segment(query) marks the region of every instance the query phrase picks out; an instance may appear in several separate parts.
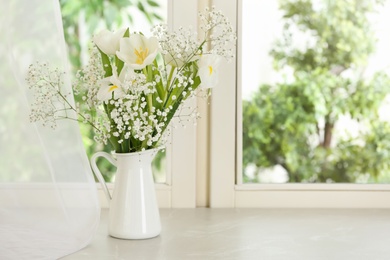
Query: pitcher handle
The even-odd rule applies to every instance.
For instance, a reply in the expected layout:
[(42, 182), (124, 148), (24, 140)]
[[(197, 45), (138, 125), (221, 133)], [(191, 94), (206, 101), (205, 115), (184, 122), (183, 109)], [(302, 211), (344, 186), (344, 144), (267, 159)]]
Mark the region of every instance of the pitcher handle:
[(116, 162), (112, 155), (105, 152), (97, 152), (91, 157), (90, 161), (92, 169), (96, 177), (100, 183), (107, 199), (107, 200), (109, 204), (112, 198), (112, 197), (109, 191), (106, 183), (96, 163), (97, 158), (102, 157), (103, 157), (109, 161), (109, 162), (115, 166), (116, 166)]

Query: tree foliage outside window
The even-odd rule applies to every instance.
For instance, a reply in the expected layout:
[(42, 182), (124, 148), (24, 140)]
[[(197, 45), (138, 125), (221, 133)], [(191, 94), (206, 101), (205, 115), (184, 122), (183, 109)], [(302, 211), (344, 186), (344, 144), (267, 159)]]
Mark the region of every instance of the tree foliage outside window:
[[(165, 22), (161, 10), (161, 0), (97, 0), (84, 1), (76, 0), (60, 0), (61, 10), (64, 29), (65, 40), (67, 44), (69, 56), (73, 72), (77, 72), (84, 65), (82, 61), (87, 60), (88, 54), (88, 49), (91, 44), (92, 35), (98, 32), (102, 29), (115, 30), (122, 27), (136, 24), (138, 21), (134, 19), (136, 12), (141, 13), (151, 26), (157, 23)], [(81, 133), (83, 137), (83, 141), (89, 158), (96, 152), (101, 151), (111, 152), (108, 149), (93, 140), (94, 135), (93, 130), (88, 124), (80, 124)], [(165, 153), (161, 152), (156, 155), (153, 166), (155, 175), (155, 181), (161, 178), (163, 174)], [(104, 160), (98, 162), (98, 166), (102, 169), (103, 176), (108, 183), (113, 180), (115, 169), (111, 164)]]
[[(370, 18), (382, 5), (385, 0), (350, 0), (346, 1), (304, 0), (281, 0), (280, 7), (284, 14), (284, 24), (283, 35), (275, 44), (270, 54), (273, 58), (275, 67), (281, 75), (288, 75), (282, 83), (261, 85), (249, 100), (243, 100), (243, 158), (244, 182), (258, 182), (257, 175), (251, 176), (246, 173), (248, 166), (255, 166), (257, 174), (263, 169), (279, 165), (287, 171), (290, 182), (385, 182), (390, 180), (390, 123), (381, 119), (378, 112), (390, 93), (390, 79), (384, 70), (370, 75), (365, 72), (370, 55), (374, 53), (376, 40)], [(336, 127), (347, 117), (358, 126), (350, 132), (338, 133)], [(302, 37), (306, 40), (304, 48), (295, 46), (296, 37)]]

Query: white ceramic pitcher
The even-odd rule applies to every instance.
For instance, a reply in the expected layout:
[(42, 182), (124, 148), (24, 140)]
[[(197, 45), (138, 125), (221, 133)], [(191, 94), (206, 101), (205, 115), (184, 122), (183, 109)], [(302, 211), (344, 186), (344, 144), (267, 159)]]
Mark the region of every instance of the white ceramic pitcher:
[[(110, 154), (103, 152), (99, 152), (93, 155), (91, 159), (91, 166), (97, 178), (102, 186), (109, 203), (109, 234), (113, 237), (124, 239), (142, 239), (151, 238), (159, 235), (161, 231), (161, 227), (159, 211), (156, 199), (154, 183), (152, 172), (151, 164), (154, 157), (159, 149), (153, 149), (140, 152), (132, 153), (116, 153), (114, 158)], [(103, 178), (96, 164), (97, 157), (104, 157), (111, 163), (117, 167), (114, 189), (112, 197)]]

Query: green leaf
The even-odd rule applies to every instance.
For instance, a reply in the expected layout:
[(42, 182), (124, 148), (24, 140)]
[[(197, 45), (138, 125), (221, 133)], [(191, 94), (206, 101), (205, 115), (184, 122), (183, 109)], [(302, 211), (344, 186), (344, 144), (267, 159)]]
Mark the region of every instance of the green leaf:
[(159, 21), (162, 21), (163, 20), (162, 16), (161, 16), (156, 13), (154, 13), (151, 15)]
[(153, 22), (152, 16), (148, 13), (146, 11), (144, 14), (150, 24), (154, 23)]
[(124, 62), (121, 60), (115, 55), (115, 64), (117, 68), (117, 70), (118, 76), (120, 74), (124, 66)]
[(99, 49), (101, 56), (103, 67), (103, 68), (105, 72), (105, 73), (104, 77), (108, 77), (113, 75), (112, 72), (112, 67), (108, 56)]
[[(124, 62), (121, 60), (115, 55), (115, 64), (117, 68), (117, 70), (118, 76), (120, 74), (124, 66)], [(129, 28), (127, 28), (123, 36), (124, 37), (129, 37), (130, 31), (129, 33)]]
[(132, 16), (130, 14), (127, 16), (130, 23), (133, 24), (134, 21)]
[(137, 7), (141, 12), (146, 13), (146, 11), (144, 5), (140, 2), (138, 2)]
[(152, 0), (147, 0), (147, 2), (150, 6), (155, 7), (160, 7), (160, 5), (156, 2)]
[(129, 37), (130, 33), (130, 32), (129, 28), (127, 28), (123, 36), (124, 37)]

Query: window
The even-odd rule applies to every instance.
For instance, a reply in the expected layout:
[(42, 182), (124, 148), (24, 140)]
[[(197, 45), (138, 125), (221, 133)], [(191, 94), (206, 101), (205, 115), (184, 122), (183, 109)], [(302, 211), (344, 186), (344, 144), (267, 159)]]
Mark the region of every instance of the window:
[[(227, 2), (220, 0), (213, 3), (218, 9), (222, 8), (237, 27), (238, 36), (237, 57), (237, 63), (225, 65), (222, 69), (225, 73), (219, 88), (214, 88), (211, 111), (211, 207), (218, 207), (388, 207), (389, 186), (384, 184), (302, 184), (298, 183), (280, 184), (270, 184), (248, 183), (254, 182), (250, 175), (243, 176), (242, 172), (243, 168), (242, 159), (244, 154), (242, 148), (243, 140), (242, 136), (243, 132), (242, 118), (243, 108), (242, 99), (247, 98), (242, 82), (252, 81), (245, 77), (243, 70), (249, 66), (245, 60), (245, 50), (249, 50), (254, 57), (257, 50), (261, 58), (261, 62), (271, 61), (267, 56), (268, 51), (265, 46), (273, 40), (263, 38), (278, 36), (275, 29), (266, 34), (261, 25), (256, 26), (257, 32), (251, 31), (247, 32), (243, 27), (249, 21), (253, 22), (246, 8), (252, 10), (251, 3), (264, 5), (261, 11), (256, 12), (256, 17), (263, 16), (267, 28), (282, 28), (281, 21), (272, 17), (267, 18), (267, 14), (281, 15), (277, 9), (278, 1), (269, 2), (244, 0)], [(264, 63), (260, 69), (265, 70), (269, 69), (269, 78), (273, 77), (274, 73), (271, 66)], [(253, 42), (245, 43), (246, 37), (254, 37)], [(262, 43), (252, 47), (256, 39), (260, 39)], [(289, 159), (298, 164), (299, 162), (293, 156)], [(268, 99), (270, 95), (263, 92), (262, 95)], [(287, 179), (279, 179), (279, 183), (284, 183)], [(261, 82), (252, 82), (258, 86)], [(237, 115), (236, 119), (230, 115)], [(379, 134), (373, 136), (378, 139)], [(289, 76), (288, 69), (285, 75)], [(310, 182), (309, 176), (306, 181)], [(320, 67), (315, 65), (314, 69)], [(268, 9), (272, 7), (274, 11)], [(290, 76), (294, 74), (290, 71)]]
[[(385, 28), (389, 21), (390, 5), (374, 4), (367, 8), (358, 1), (354, 1), (348, 4), (329, 1), (259, 1), (247, 0), (242, 2), (242, 11), (245, 15), (241, 21), (242, 38), (240, 52), (242, 64), (239, 68), (241, 76), (238, 81), (242, 94), (242, 115), (243, 183), (387, 183), (390, 176), (390, 143), (387, 137), (390, 133), (388, 113), (390, 95), (388, 69), (390, 64), (388, 60), (390, 39)], [(254, 33), (262, 37), (253, 37)]]

